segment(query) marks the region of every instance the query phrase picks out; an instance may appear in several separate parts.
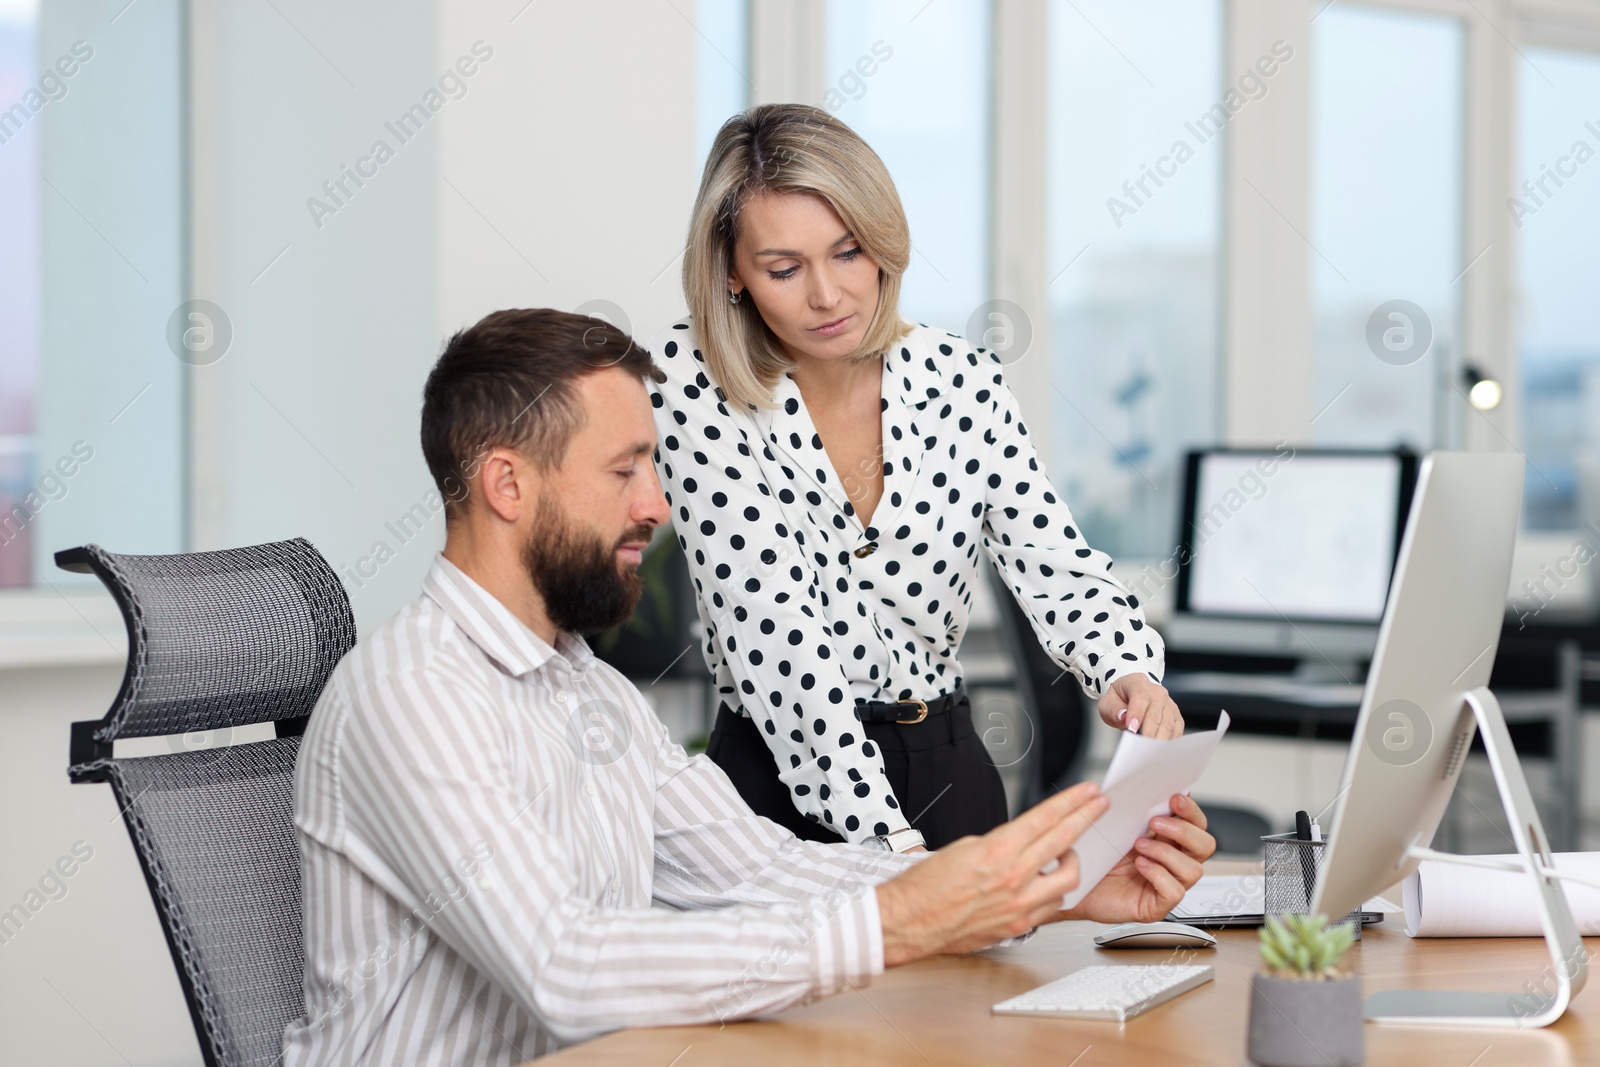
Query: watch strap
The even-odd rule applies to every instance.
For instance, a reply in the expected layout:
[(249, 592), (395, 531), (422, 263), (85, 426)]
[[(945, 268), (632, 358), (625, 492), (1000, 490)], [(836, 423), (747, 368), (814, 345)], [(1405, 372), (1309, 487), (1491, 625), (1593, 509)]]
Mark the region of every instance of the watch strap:
[(906, 827), (879, 838), (887, 849), (894, 852), (904, 852), (919, 846), (925, 847), (926, 843), (922, 834), (914, 828)]

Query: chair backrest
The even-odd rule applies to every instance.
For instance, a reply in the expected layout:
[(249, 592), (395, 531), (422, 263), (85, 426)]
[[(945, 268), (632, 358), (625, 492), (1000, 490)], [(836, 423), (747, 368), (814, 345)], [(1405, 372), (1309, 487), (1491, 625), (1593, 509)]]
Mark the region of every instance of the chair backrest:
[(1089, 716), (1086, 701), (1076, 680), (1064, 673), (1040, 643), (1028, 617), (998, 571), (990, 567), (990, 585), (998, 606), (1004, 643), (1013, 664), (1016, 690), (1027, 714), (1031, 717), (1037, 741), (1030, 752), (1029, 772), (1023, 798), (1024, 806), (1032, 806), (1059, 788), (1076, 780), (1086, 754)]
[[(285, 1025), (303, 1013), (304, 956), (299, 858), (292, 825), (292, 777), (300, 732), (330, 673), (356, 638), (348, 600), (333, 570), (307, 541), (294, 540), (230, 550), (167, 556), (118, 555), (91, 545), (56, 553), (58, 567), (97, 574), (116, 599), (128, 627), (128, 661), (121, 688), (103, 720), (73, 724), (69, 775), (74, 782), (108, 781), (140, 862), (182, 985), (208, 1067), (268, 1067), (279, 1062)], [(276, 722), (278, 737), (219, 748), (194, 748), (193, 735)], [(114, 759), (111, 744), (119, 738), (170, 737), (170, 754)]]

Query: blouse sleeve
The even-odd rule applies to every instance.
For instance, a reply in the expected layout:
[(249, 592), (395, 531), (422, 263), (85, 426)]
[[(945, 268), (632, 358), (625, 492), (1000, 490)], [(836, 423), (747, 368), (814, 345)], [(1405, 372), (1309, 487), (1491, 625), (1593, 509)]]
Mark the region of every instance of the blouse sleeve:
[[(886, 777), (881, 753), (863, 734), (831, 628), (820, 612), (820, 581), (810, 559), (803, 531), (789, 529), (738, 424), (730, 417), (685, 340), (659, 340), (653, 351), (667, 379), (650, 389), (660, 438), (655, 460), (697, 592), (708, 643), (719, 642), (744, 707), (764, 735), (798, 811), (856, 842), (909, 826)], [(758, 436), (753, 444), (771, 456)]]
[(985, 507), (985, 547), (1052, 660), (1073, 674), (1086, 693), (1098, 697), (1117, 676), (1141, 671), (1159, 683), (1164, 669), (1164, 642), (1146, 622), (1137, 596), (1111, 574), (1110, 556), (1088, 546), (1065, 503), (1054, 494), (1020, 416), (1020, 410), (994, 354), (979, 348), (970, 359), (976, 377), (992, 372), (988, 387), (977, 394), (991, 409)]

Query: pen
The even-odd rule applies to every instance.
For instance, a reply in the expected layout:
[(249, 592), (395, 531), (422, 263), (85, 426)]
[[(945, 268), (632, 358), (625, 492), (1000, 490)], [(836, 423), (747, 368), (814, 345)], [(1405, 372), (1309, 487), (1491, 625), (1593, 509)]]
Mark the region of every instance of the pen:
[(1308, 843), (1313, 841), (1312, 823), (1308, 813), (1303, 810), (1296, 812), (1296, 840), (1307, 843), (1298, 848), (1305, 890), (1306, 909), (1309, 909), (1314, 892), (1316, 872), (1316, 862)]

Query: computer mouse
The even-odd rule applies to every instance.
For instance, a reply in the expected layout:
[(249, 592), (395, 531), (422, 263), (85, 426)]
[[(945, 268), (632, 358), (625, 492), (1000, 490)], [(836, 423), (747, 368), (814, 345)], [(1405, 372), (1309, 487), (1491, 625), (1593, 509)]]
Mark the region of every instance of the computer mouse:
[(1151, 923), (1127, 923), (1109, 927), (1094, 938), (1096, 945), (1103, 948), (1210, 948), (1216, 945), (1216, 936), (1205, 930), (1178, 922), (1163, 921)]

